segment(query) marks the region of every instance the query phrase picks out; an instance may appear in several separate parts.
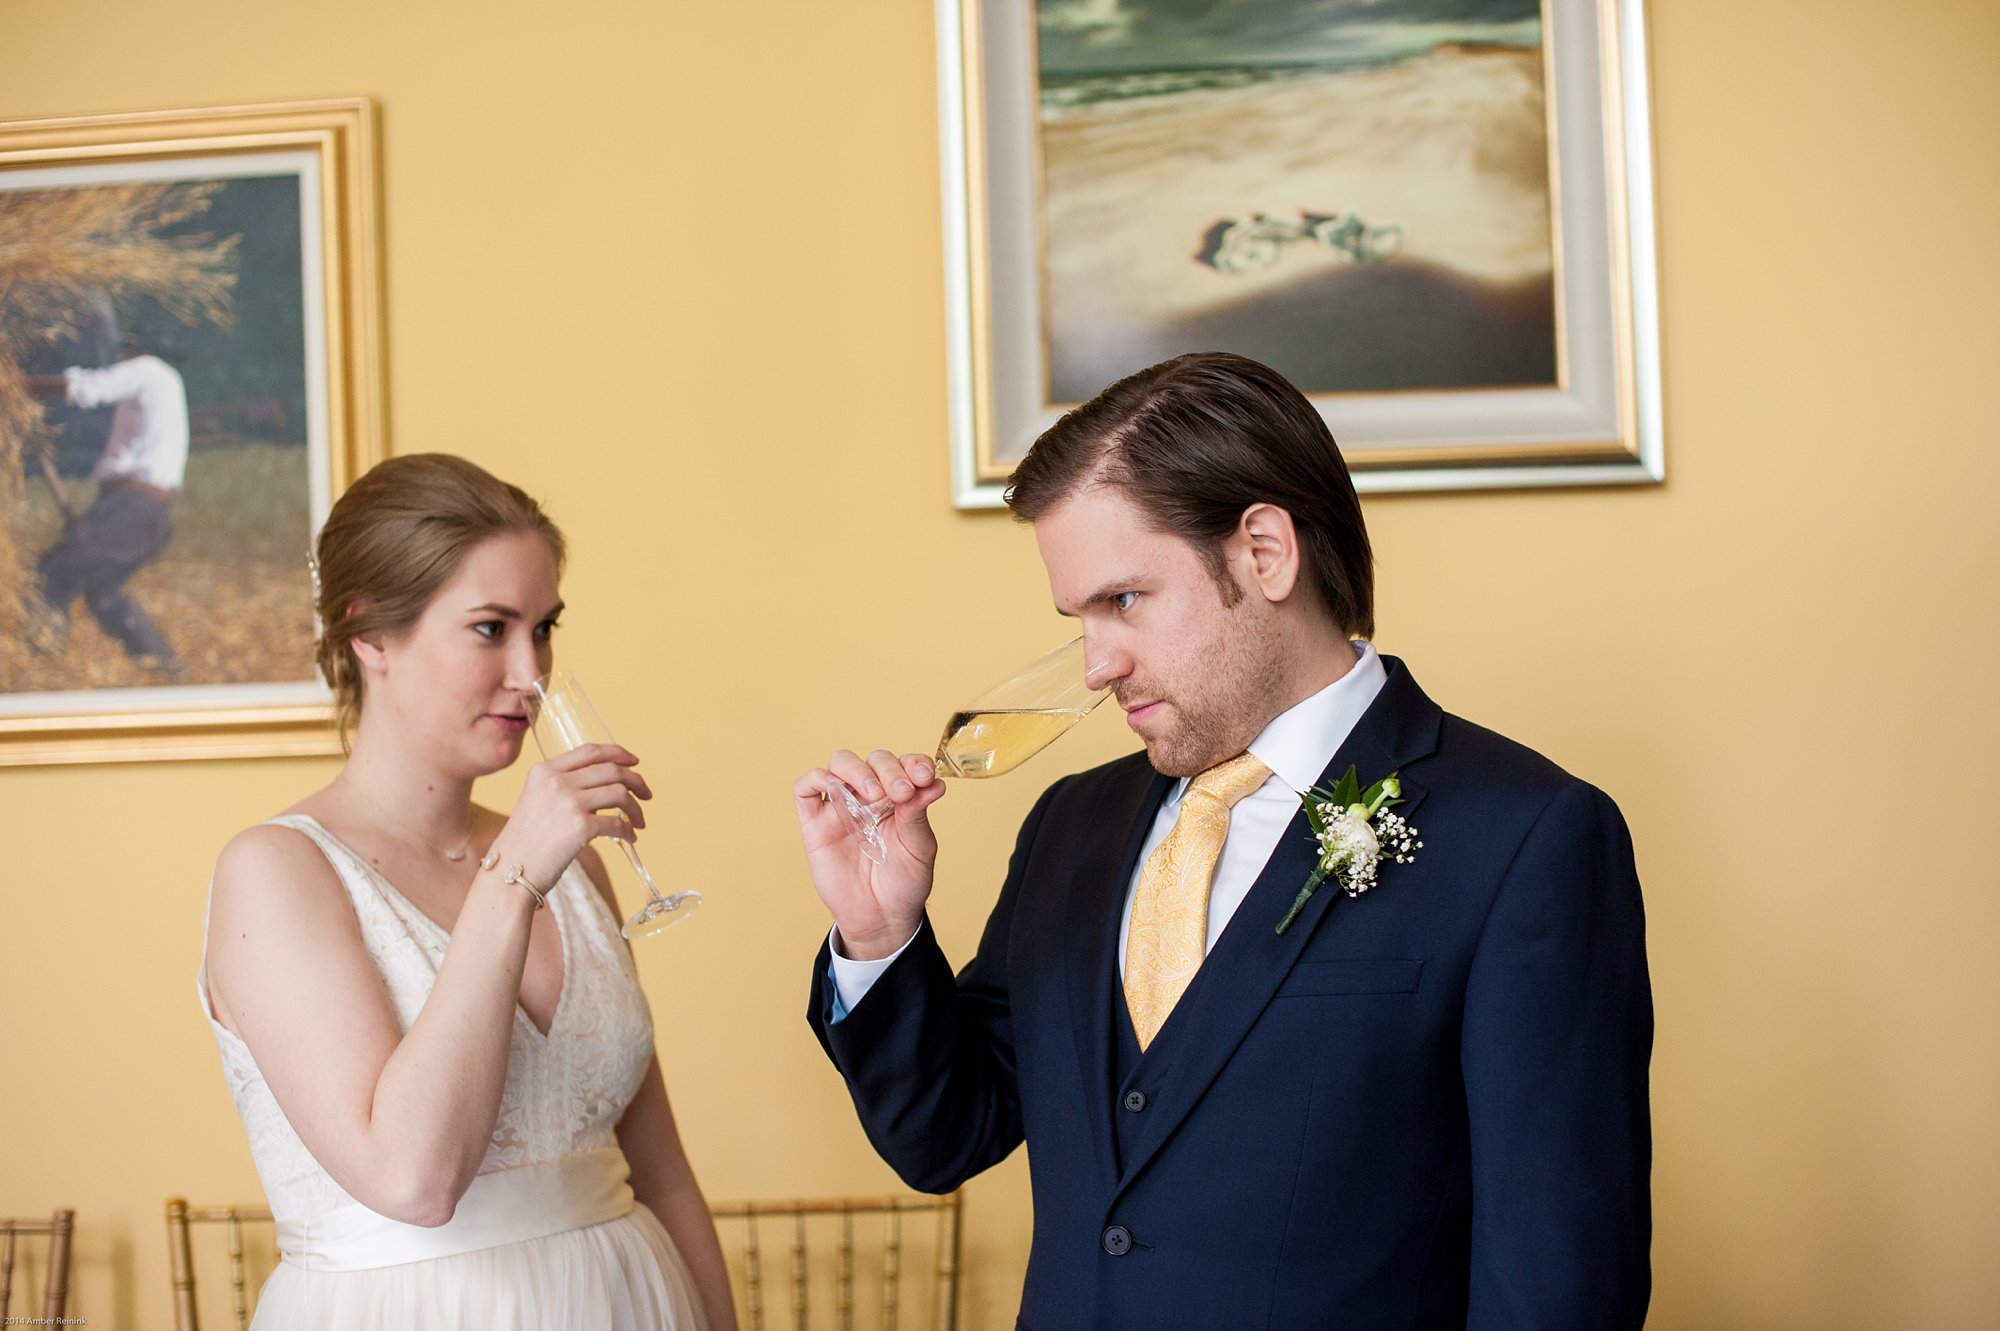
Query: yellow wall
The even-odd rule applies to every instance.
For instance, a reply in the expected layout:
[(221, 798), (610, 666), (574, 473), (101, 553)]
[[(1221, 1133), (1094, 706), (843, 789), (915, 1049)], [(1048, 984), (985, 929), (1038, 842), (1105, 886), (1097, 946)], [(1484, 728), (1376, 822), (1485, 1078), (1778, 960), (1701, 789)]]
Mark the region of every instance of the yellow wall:
[[(1659, 1026), (1655, 1075), (1657, 1329), (1989, 1327), (2000, 1321), (1999, 819), (1995, 817), (1999, 429), (1989, 385), (2000, 357), (1998, 8), (1972, 0), (1801, 5), (1778, 0), (1670, 0), (1652, 13), (1670, 484), (1653, 490), (1370, 499), (1381, 570), (1381, 637), (1446, 705), (1527, 740), (1615, 793), (1634, 826), (1647, 891)], [(367, 94), (382, 108), (392, 444), (459, 450), (545, 494), (574, 539), (563, 655), (587, 674), (682, 815), (656, 817), (653, 863), (711, 894), (704, 914), (640, 954), (672, 1091), (711, 1195), (773, 1195), (889, 1187), (803, 1024), (806, 966), (824, 922), (796, 855), (786, 783), (837, 743), (924, 744), (952, 696), (1058, 636), (1029, 536), (1002, 518), (948, 507), (931, 8), (925, 0), (721, 4), (191, 0), (172, 5), (13, 0), (0, 9), (0, 117)], [(0, 980), (8, 1006), (0, 1055), (0, 1214), (73, 1204), (81, 1216), (75, 1313), (100, 1326), (163, 1327), (162, 1197), (254, 1197), (255, 1183), (192, 992), (204, 887), (212, 854), (231, 832), (331, 776), (325, 761), (0, 771)], [(949, 950), (964, 956), (996, 889), (998, 858), (1040, 782), (1125, 748), (1116, 717), (1100, 715), (1019, 781), (958, 790), (938, 814), (948, 852), (936, 909)], [(1007, 1326), (1026, 1246), (1025, 1170), (1017, 1159), (970, 1188), (970, 1328)]]

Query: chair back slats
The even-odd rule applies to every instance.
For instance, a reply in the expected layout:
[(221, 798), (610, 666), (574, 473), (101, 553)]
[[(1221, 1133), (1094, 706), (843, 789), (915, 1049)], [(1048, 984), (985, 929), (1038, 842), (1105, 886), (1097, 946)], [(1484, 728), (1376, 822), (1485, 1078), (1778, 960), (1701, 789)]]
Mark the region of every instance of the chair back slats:
[(839, 1264), (837, 1302), (840, 1331), (853, 1331), (854, 1307), (854, 1248), (853, 1211), (844, 1207), (840, 1214)]
[[(792, 1331), (853, 1330), (858, 1324), (893, 1331), (923, 1305), (923, 1285), (912, 1285), (928, 1260), (930, 1324), (937, 1331), (955, 1331), (958, 1292), (960, 1195), (943, 1196), (861, 1197), (720, 1203), (710, 1208), (719, 1225), (747, 1331), (766, 1331), (767, 1279), (777, 1278), (764, 1261), (768, 1241), (777, 1237), (761, 1233), (765, 1225), (785, 1224), (790, 1252), (789, 1277)], [(934, 1242), (925, 1243), (921, 1229), (913, 1241), (905, 1221), (912, 1214), (933, 1214), (938, 1218)]]
[(0, 1233), (0, 1325), (5, 1325), (11, 1303), (12, 1279), (15, 1261), (16, 1234), (10, 1222)]
[(43, 1289), (43, 1311), (41, 1321), (54, 1324), (63, 1319), (67, 1306), (68, 1282), (75, 1211), (68, 1209), (56, 1209), (48, 1220), (0, 1219), (0, 1325), (7, 1325), (12, 1299), (13, 1279), (17, 1265), (18, 1237), (24, 1235), (46, 1236), (48, 1240), (48, 1260)]
[(247, 1331), (253, 1306), (246, 1251), (245, 1224), (269, 1224), (273, 1220), (268, 1208), (232, 1206), (191, 1207), (184, 1198), (176, 1197), (167, 1200), (165, 1211), (176, 1331), (200, 1331), (191, 1229), (196, 1224), (221, 1224), (224, 1229), (229, 1266), (232, 1319), (238, 1331)]
[(806, 1331), (806, 1216), (795, 1214), (792, 1218), (792, 1331)]
[(176, 1327), (181, 1331), (198, 1331), (199, 1319), (194, 1300), (194, 1276), (187, 1215), (188, 1206), (184, 1198), (170, 1198), (166, 1204), (170, 1269)]
[[(940, 1209), (937, 1224), (937, 1291), (935, 1323), (936, 1331), (955, 1331), (958, 1301), (962, 1235), (960, 1224), (960, 1207), (955, 1204), (948, 1209)], [(953, 1193), (952, 1202), (957, 1203), (958, 1195)]]
[(896, 1331), (901, 1260), (901, 1211), (891, 1211), (886, 1218), (886, 1229), (883, 1266), (883, 1331)]
[(247, 1294), (247, 1279), (244, 1259), (243, 1226), (240, 1216), (232, 1210), (227, 1219), (232, 1295), (232, 1311), (239, 1331), (247, 1331), (248, 1323)]
[(751, 1331), (763, 1331), (761, 1252), (757, 1227), (753, 1221), (748, 1225), (745, 1247), (745, 1265), (747, 1276), (747, 1301)]
[(808, 1276), (805, 1219), (802, 1213), (793, 1216), (793, 1233), (791, 1253), (793, 1323), (794, 1331), (807, 1331), (808, 1289)]

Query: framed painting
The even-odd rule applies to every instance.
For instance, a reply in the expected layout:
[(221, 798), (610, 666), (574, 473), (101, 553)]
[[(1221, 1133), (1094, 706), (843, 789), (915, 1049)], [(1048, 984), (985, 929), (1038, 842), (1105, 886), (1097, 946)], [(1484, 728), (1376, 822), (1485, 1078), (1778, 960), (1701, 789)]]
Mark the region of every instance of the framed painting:
[(0, 122), (0, 705), (0, 765), (336, 752), (329, 694), (317, 676), (307, 550), (335, 495), (383, 454), (374, 134), (370, 103), (351, 100)]
[(961, 508), (998, 506), (1011, 469), (1060, 413), (1125, 375), (1183, 352), (1227, 349), (1272, 365), (1314, 399), (1363, 491), (1659, 482), (1663, 478), (1648, 100), (1640, 0), (1240, 0), (1221, 6), (1138, 0), (938, 0), (954, 500)]

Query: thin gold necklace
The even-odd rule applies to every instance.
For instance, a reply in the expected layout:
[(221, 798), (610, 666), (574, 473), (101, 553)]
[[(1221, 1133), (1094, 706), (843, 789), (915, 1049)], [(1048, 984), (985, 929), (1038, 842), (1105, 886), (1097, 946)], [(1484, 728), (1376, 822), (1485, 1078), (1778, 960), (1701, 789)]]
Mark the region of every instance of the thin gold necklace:
[(459, 863), (467, 858), (473, 838), (473, 832), (468, 828), (464, 842), (456, 849), (448, 849), (438, 845), (420, 834), (414, 834), (399, 826), (385, 808), (364, 790), (357, 786), (353, 789), (377, 812), (391, 829), (406, 837), (412, 836), (448, 862)]

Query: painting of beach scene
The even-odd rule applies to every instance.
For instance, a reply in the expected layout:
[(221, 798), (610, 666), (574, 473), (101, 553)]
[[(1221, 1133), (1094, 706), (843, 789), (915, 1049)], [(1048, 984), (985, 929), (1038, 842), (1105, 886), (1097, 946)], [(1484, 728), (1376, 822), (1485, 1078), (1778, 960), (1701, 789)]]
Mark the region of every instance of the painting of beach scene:
[(1560, 374), (1542, 11), (1533, 0), (1039, 0), (1035, 30), (1040, 173), (1041, 303), (1048, 395), (1052, 404), (1082, 402), (1119, 377), (1181, 352), (1223, 348), (1266, 362), (1313, 395), (1554, 386)]

